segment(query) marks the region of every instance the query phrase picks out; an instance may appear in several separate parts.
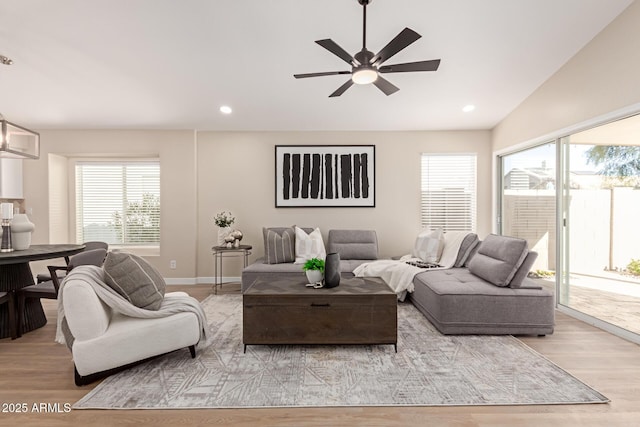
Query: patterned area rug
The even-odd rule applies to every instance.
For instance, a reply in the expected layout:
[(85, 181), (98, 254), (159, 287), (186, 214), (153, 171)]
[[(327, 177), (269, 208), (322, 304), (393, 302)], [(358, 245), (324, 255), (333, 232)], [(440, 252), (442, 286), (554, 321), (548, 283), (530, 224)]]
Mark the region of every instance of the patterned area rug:
[(155, 409), (274, 407), (364, 406), (511, 405), (605, 403), (608, 399), (511, 336), (443, 336), (409, 303), (400, 303), (398, 307), (398, 353), (390, 346), (250, 346), (244, 355), (242, 340), (242, 300), (240, 295), (209, 296), (203, 303), (214, 338), (213, 344), (199, 352), (195, 359), (191, 359), (187, 349), (171, 353), (108, 378), (72, 407), (79, 409)]

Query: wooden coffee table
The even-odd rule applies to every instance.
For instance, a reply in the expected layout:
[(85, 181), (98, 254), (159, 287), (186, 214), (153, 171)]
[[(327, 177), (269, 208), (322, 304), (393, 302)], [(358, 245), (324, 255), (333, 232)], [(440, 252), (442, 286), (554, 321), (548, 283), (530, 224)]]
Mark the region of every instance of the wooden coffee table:
[(243, 293), (243, 340), (245, 353), (247, 345), (299, 344), (331, 345), (336, 344), (391, 344), (397, 353), (397, 295), (379, 278), (342, 278), (339, 287), (317, 289), (305, 287), (306, 281), (303, 275), (299, 278), (283, 278), (276, 280), (259, 279)]

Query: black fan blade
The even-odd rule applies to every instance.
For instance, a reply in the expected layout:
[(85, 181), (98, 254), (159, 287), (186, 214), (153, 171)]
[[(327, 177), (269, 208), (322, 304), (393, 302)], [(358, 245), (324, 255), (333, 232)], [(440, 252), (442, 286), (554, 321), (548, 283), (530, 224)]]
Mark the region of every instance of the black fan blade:
[(337, 97), (343, 94), (347, 89), (353, 85), (353, 82), (350, 78), (348, 81), (331, 94), (329, 97)]
[(345, 61), (351, 65), (361, 65), (354, 58), (341, 47), (331, 39), (325, 39), (321, 40), (317, 40), (316, 43), (328, 50)]
[(380, 76), (378, 76), (378, 78), (372, 83), (388, 96), (398, 91), (400, 89), (394, 85), (387, 80)]
[(293, 76), (296, 78), (305, 78), (312, 77), (325, 76), (336, 75), (351, 74), (351, 72), (349, 71), (335, 71), (333, 72), (322, 72), (316, 73), (296, 74)]
[(380, 67), (378, 71), (381, 73), (413, 72), (422, 71), (436, 71), (440, 64), (440, 59), (435, 60), (431, 60), (415, 62), (398, 64), (388, 65)]
[(384, 47), (371, 59), (370, 63), (378, 66), (417, 40), (422, 37), (417, 33), (409, 28), (405, 28), (392, 40)]

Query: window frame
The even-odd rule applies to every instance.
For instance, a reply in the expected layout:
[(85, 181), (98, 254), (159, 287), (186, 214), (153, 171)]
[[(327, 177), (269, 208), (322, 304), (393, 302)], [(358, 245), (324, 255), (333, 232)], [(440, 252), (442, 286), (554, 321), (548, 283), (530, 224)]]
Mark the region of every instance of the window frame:
[[(461, 231), (476, 232), (478, 223), (478, 210), (477, 206), (478, 192), (478, 154), (473, 152), (455, 153), (432, 153), (422, 152), (420, 159), (420, 173), (421, 177), (420, 186), (420, 222), (422, 227), (431, 229), (442, 228), (444, 232), (451, 231)], [(429, 202), (424, 195), (429, 191), (425, 189), (425, 184), (428, 184), (429, 177), (424, 176), (428, 172), (425, 168), (425, 160), (448, 157), (452, 158), (456, 157), (461, 158), (466, 158), (464, 162), (471, 165), (468, 172), (469, 178), (473, 181), (471, 185), (463, 187), (463, 194), (469, 194), (470, 199), (467, 203), (472, 211), (467, 212), (469, 227), (458, 227), (454, 226), (457, 220), (450, 221), (451, 225), (446, 222), (432, 222), (428, 220), (430, 213), (427, 206)], [(447, 211), (451, 204), (458, 203), (465, 203), (464, 196), (461, 198), (451, 198), (451, 202), (445, 202), (440, 207), (442, 211)], [(446, 179), (440, 178), (441, 182)], [(445, 192), (444, 188), (439, 191)], [(464, 223), (463, 219), (460, 223)]]
[[(69, 166), (69, 219), (69, 232), (71, 241), (78, 241), (79, 235), (78, 231), (77, 202), (78, 197), (76, 183), (76, 170), (78, 165), (94, 163), (115, 164), (131, 164), (152, 163), (157, 164), (159, 173), (158, 184), (159, 188), (158, 195), (162, 201), (162, 175), (160, 158), (156, 156), (135, 157), (115, 156), (113, 157), (75, 157), (70, 159)], [(160, 248), (162, 237), (162, 205), (160, 205), (160, 225), (158, 242), (142, 243), (110, 243), (110, 249), (124, 249), (142, 256), (156, 256), (160, 254)]]

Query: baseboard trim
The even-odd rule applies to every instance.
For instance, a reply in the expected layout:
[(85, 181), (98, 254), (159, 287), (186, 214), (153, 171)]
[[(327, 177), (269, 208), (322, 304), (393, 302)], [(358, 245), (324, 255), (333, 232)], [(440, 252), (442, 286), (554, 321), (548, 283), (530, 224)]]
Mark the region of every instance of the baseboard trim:
[[(195, 278), (164, 278), (166, 285), (185, 285), (208, 284), (214, 284), (214, 277), (197, 277)], [(236, 282), (236, 283), (241, 281), (241, 277), (222, 277), (222, 283), (231, 283)]]

